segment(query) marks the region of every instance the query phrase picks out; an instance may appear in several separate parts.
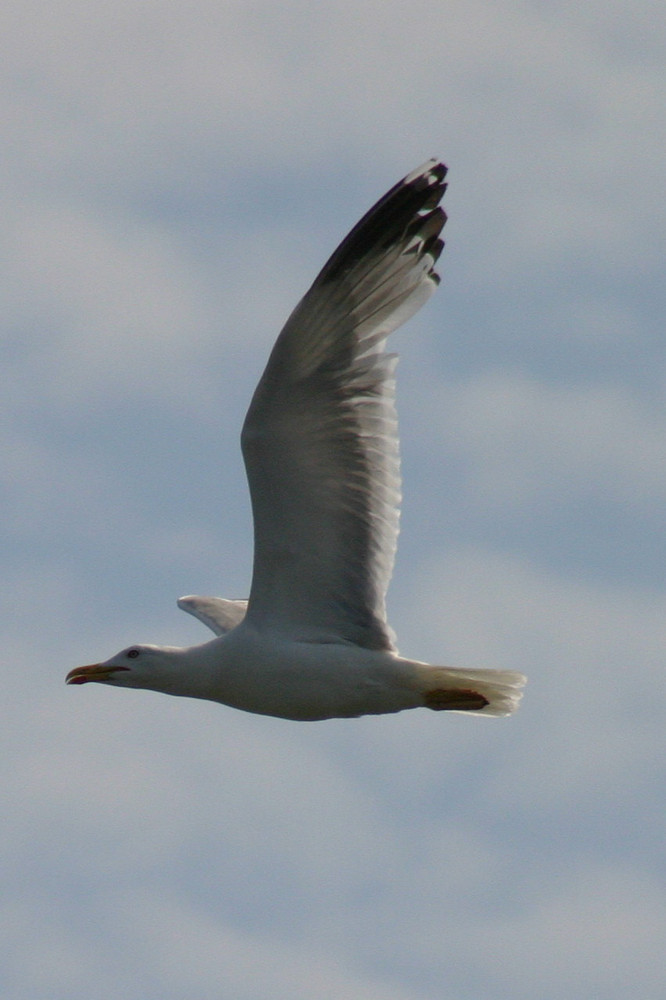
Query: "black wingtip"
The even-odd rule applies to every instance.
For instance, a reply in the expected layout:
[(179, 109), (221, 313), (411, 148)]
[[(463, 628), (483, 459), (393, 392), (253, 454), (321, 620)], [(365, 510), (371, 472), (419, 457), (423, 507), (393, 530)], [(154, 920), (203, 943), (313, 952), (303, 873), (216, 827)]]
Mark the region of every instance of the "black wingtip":
[(428, 241), (438, 237), (447, 219), (446, 214), (439, 206), (447, 186), (444, 180), (447, 173), (446, 164), (432, 158), (408, 174), (388, 191), (360, 220), (328, 261), (320, 273), (318, 280), (324, 282), (338, 279), (361, 259), (374, 250), (383, 250), (401, 241), (406, 235), (410, 237), (418, 235)]

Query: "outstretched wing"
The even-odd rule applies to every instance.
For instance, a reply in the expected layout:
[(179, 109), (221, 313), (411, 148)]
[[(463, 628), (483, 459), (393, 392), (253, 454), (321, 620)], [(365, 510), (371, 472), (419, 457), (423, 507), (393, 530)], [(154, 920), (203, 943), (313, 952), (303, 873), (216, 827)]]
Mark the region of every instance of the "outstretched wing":
[(444, 245), (438, 236), (447, 218), (438, 204), (444, 193), (445, 166), (432, 159), (397, 184), (362, 218), (330, 258), (283, 328), (255, 393), (244, 424), (242, 442), (254, 517), (254, 568), (247, 617), (256, 627), (274, 630), (299, 641), (348, 642), (375, 649), (393, 649), (393, 636), (386, 622), (385, 596), (392, 570), (398, 531), (400, 488), (397, 419), (394, 403), (394, 356), (384, 353), (385, 338), (419, 309), (435, 289), (439, 279), (433, 268)]
[(179, 598), (177, 602), (178, 607), (200, 620), (218, 636), (222, 635), (234, 628), (242, 621), (245, 616), (248, 600), (232, 600), (215, 597), (206, 597), (191, 595)]

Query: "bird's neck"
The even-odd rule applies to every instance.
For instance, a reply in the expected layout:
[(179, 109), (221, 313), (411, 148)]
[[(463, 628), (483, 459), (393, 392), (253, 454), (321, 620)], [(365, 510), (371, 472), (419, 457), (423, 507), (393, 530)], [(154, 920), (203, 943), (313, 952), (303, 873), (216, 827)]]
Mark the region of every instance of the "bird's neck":
[(209, 642), (191, 647), (165, 649), (165, 657), (160, 670), (151, 680), (151, 688), (166, 693), (184, 697), (208, 699), (215, 685), (216, 678), (223, 667), (224, 655), (222, 648), (224, 637), (218, 637)]

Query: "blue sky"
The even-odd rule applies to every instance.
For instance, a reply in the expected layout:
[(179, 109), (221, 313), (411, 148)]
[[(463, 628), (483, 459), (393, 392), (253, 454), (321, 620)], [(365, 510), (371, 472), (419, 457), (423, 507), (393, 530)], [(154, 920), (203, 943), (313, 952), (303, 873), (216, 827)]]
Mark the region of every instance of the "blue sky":
[[(2, 994), (17, 1000), (181, 1000), (432, 1000), (557, 1000), (662, 996), (666, 915), (664, 738), (666, 623), (664, 516), (666, 473), (663, 242), (664, 17), (655, 3), (437, 2), (168, 2), (47, 5), (28, 1), (2, 10), (3, 207), (1, 457), (4, 681), (2, 851), (6, 866), (0, 917)], [(102, 687), (64, 688), (65, 672), (136, 641), (190, 644), (207, 633), (174, 606), (181, 593), (246, 595), (251, 567), (251, 522), (238, 436), (249, 398), (280, 326), (337, 242), (385, 189), (432, 154), (451, 168), (442, 285), (425, 309), (396, 335), (404, 485), (402, 533), (388, 610), (404, 654), (441, 663), (516, 668), (530, 675), (523, 706), (512, 720), (483, 720), (418, 711), (391, 717), (304, 724), (254, 717), (215, 705)]]

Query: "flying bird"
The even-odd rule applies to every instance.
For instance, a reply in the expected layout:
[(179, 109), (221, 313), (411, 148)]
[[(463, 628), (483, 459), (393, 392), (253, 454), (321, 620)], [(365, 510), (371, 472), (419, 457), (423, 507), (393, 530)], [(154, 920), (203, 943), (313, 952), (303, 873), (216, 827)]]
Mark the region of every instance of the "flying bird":
[(400, 486), (397, 422), (394, 398), (396, 356), (385, 352), (386, 337), (414, 314), (433, 293), (440, 279), (434, 268), (444, 245), (439, 236), (447, 217), (439, 204), (445, 191), (446, 167), (433, 158), (394, 185), (361, 219), (329, 259), (282, 329), (250, 404), (241, 437), (254, 519), (254, 565), (248, 601), (194, 596), (181, 598), (177, 604), (211, 628), (216, 638), (189, 648), (133, 645), (104, 662), (72, 669), (66, 679), (70, 685), (94, 682), (212, 700), (250, 712), (294, 720), (317, 720), (387, 713), (421, 707), (491, 716), (506, 716), (517, 708), (525, 678), (513, 671), (457, 669), (400, 657), (386, 616), (385, 597), (393, 566), (398, 531)]

